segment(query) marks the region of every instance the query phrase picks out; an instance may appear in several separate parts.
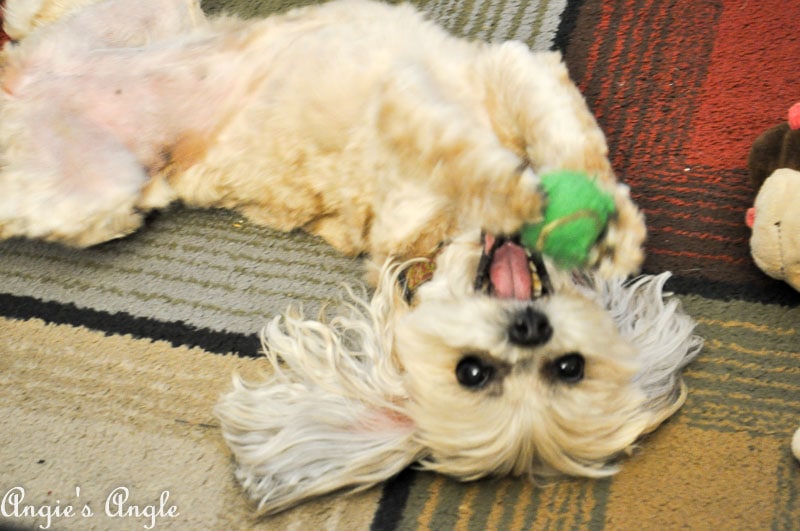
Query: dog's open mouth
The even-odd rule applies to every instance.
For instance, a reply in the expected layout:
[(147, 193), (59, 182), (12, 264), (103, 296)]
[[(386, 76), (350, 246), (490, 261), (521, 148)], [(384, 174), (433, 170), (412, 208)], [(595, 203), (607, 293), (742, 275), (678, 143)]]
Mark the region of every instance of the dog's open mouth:
[(520, 244), (519, 236), (505, 237), (484, 233), (482, 237), (483, 252), (478, 267), (475, 282), (475, 290), (500, 298), (523, 300), (535, 299), (552, 293), (552, 287), (541, 255), (525, 248)]

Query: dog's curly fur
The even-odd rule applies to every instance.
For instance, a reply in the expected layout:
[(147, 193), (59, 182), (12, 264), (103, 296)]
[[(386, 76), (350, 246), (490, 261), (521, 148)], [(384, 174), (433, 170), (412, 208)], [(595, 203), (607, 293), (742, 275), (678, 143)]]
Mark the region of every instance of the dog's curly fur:
[[(616, 471), (614, 460), (681, 406), (687, 394), (679, 373), (701, 346), (692, 321), (661, 296), (666, 275), (626, 283), (610, 279), (634, 272), (642, 261), (643, 218), (611, 171), (604, 137), (556, 53), (532, 53), (520, 43), (487, 44), (454, 39), (408, 6), (390, 6), (363, 0), (342, 0), (260, 20), (206, 19), (196, 0), (7, 0), (4, 28), (16, 41), (3, 50), (0, 105), (0, 237), (27, 236), (84, 247), (129, 234), (140, 226), (147, 211), (179, 200), (193, 206), (236, 208), (253, 221), (284, 230), (300, 228), (321, 236), (344, 253), (367, 254), (376, 291), (370, 301), (359, 295), (324, 321), (305, 320), (295, 311), (275, 320), (264, 332), (265, 353), (276, 373), (268, 382), (236, 381), (217, 408), (226, 439), (238, 460), (238, 478), (263, 511), (276, 512), (311, 496), (344, 487), (366, 487), (387, 478), (412, 462), (466, 480), (492, 474), (568, 474), (602, 476)], [(544, 205), (538, 175), (557, 168), (587, 172), (615, 199), (617, 213), (591, 256), (595, 274), (578, 277), (541, 264), (537, 278), (551, 283), (543, 293), (502, 295), (490, 285), (503, 275), (515, 282), (533, 266), (513, 240), (522, 223), (540, 219)], [(432, 278), (406, 297), (398, 279), (419, 259), (436, 263)], [(489, 289), (481, 289), (475, 278), (490, 260)], [(501, 252), (489, 242), (506, 242)]]

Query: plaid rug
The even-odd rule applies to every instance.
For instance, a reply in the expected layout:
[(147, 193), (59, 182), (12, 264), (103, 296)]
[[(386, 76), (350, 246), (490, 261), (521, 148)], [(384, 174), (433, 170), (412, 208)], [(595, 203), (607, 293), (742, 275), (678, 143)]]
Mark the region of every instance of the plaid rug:
[[(800, 3), (667, 0), (420, 0), (419, 6), (455, 34), (486, 40), (520, 39), (536, 49), (561, 49), (574, 76), (608, 135), (614, 166), (646, 213), (650, 234), (645, 272), (674, 271), (669, 287), (678, 293), (706, 339), (706, 348), (687, 371), (691, 394), (682, 411), (645, 441), (620, 474), (608, 480), (558, 479), (537, 486), (515, 478), (463, 484), (431, 474), (408, 470), (382, 486), (354, 496), (330, 495), (269, 519), (257, 520), (233, 480), (230, 458), (210, 409), (228, 387), (232, 371), (254, 376), (267, 369), (258, 356), (257, 333), (268, 318), (296, 303), (311, 313), (341, 292), (341, 282), (360, 283), (359, 262), (339, 255), (317, 239), (301, 234), (282, 234), (252, 225), (231, 212), (172, 209), (155, 216), (146, 228), (128, 238), (81, 252), (28, 240), (0, 243), (0, 496), (4, 496), (0, 525), (65, 529), (133, 529), (148, 525), (181, 529), (368, 529), (689, 528), (790, 529), (800, 526), (800, 469), (787, 448), (793, 430), (800, 425), (800, 294), (760, 273), (750, 261), (744, 213), (756, 194), (748, 184), (745, 163), (750, 144), (761, 131), (785, 119), (786, 109), (800, 98), (794, 67), (800, 46), (793, 22), (800, 19)], [(282, 0), (205, 0), (205, 11), (261, 15), (302, 3)], [(14, 514), (7, 502), (16, 496), (38, 513)], [(162, 508), (157, 516), (148, 516), (147, 507)]]

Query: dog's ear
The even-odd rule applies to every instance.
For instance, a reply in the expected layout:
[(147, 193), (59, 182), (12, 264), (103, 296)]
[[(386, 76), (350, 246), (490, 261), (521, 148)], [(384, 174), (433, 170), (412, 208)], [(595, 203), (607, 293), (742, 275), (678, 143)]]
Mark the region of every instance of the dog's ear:
[(387, 479), (421, 457), (421, 448), (414, 440), (414, 425), (399, 407), (381, 408), (351, 397), (332, 393), (304, 382), (271, 381), (252, 385), (235, 376), (233, 391), (223, 397), (215, 410), (223, 425), (223, 434), (237, 461), (236, 476), (249, 496), (258, 503), (259, 510), (266, 514), (278, 512), (310, 498), (342, 489), (361, 490)]
[(406, 412), (408, 399), (403, 380), (403, 374), (392, 353), (394, 327), (389, 324), (404, 303), (397, 287), (398, 267), (384, 267), (375, 295), (367, 303), (366, 294), (350, 294), (351, 302), (342, 302), (317, 320), (305, 320), (301, 313), (290, 311), (272, 321), (262, 333), (265, 356), (272, 366), (273, 375), (266, 382), (248, 383), (235, 375), (233, 390), (222, 398), (216, 409), (224, 435), (238, 462), (237, 477), (264, 514), (278, 512), (311, 497), (346, 488), (359, 491), (387, 479), (425, 455), (416, 437), (416, 427)]
[(644, 410), (650, 418), (644, 432), (652, 431), (681, 407), (687, 396), (687, 388), (682, 377), (682, 371), (699, 353), (703, 345), (703, 339), (694, 333), (696, 322), (682, 310), (679, 299), (664, 291), (664, 287), (671, 274), (667, 272), (657, 275), (644, 275), (625, 283), (620, 279), (605, 282), (601, 291), (606, 306), (621, 333), (637, 348), (640, 366), (635, 382), (645, 394)]

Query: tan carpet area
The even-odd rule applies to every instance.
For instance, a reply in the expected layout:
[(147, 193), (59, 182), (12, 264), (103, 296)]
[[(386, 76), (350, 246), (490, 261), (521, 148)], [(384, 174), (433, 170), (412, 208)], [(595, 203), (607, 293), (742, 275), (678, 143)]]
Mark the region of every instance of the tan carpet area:
[[(155, 518), (157, 528), (194, 529), (247, 529), (254, 525), (253, 512), (235, 485), (228, 453), (210, 410), (226, 386), (233, 371), (256, 377), (263, 366), (256, 360), (209, 354), (196, 349), (174, 348), (165, 343), (107, 335), (82, 328), (44, 324), (36, 319), (23, 323), (2, 319), (0, 325), (0, 462), (4, 464), (0, 484), (4, 494), (17, 487), (24, 489), (23, 504), (41, 508), (75, 507), (75, 518), (53, 518), (57, 528), (96, 529), (136, 529), (151, 522), (149, 514), (160, 509), (163, 516)], [(370, 524), (380, 493), (378, 489), (362, 495), (308, 504), (302, 511), (289, 513), (262, 524), (266, 528), (303, 528), (315, 524), (329, 528), (365, 528)], [(47, 517), (10, 519), (16, 523), (44, 525)], [(91, 509), (93, 517), (79, 515), (85, 505)], [(171, 517), (166, 513), (173, 504), (177, 509)], [(138, 505), (140, 516), (127, 512)], [(165, 491), (167, 503), (160, 502)]]

